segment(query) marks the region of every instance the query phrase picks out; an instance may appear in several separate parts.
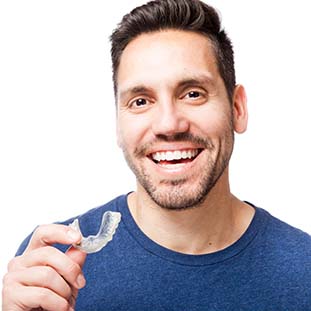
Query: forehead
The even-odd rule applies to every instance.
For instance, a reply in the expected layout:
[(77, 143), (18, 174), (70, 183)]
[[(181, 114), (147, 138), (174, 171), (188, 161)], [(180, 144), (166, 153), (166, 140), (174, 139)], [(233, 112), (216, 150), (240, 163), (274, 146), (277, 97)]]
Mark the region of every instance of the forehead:
[(211, 42), (206, 36), (192, 31), (172, 30), (164, 30), (150, 33), (145, 33), (138, 36), (128, 44), (121, 55), (117, 78), (118, 93), (125, 89), (143, 84), (146, 85), (174, 84), (179, 80), (183, 80), (188, 77), (199, 76), (207, 76), (214, 81), (219, 76), (213, 46)]

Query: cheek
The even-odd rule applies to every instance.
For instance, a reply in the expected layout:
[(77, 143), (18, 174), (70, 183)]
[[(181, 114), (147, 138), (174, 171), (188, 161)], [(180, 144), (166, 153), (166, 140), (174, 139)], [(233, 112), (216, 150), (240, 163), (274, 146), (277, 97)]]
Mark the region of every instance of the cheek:
[(141, 144), (145, 137), (147, 132), (150, 127), (144, 118), (139, 119), (137, 118), (132, 118), (128, 116), (119, 116), (117, 123), (117, 130), (118, 144), (121, 148), (134, 149)]
[(204, 107), (199, 111), (194, 114), (189, 111), (188, 115), (191, 120), (192, 125), (198, 130), (207, 135), (211, 137), (215, 135), (221, 135), (224, 130), (228, 129), (228, 127), (231, 123), (231, 114), (227, 111), (221, 110), (214, 107), (208, 106), (210, 107)]

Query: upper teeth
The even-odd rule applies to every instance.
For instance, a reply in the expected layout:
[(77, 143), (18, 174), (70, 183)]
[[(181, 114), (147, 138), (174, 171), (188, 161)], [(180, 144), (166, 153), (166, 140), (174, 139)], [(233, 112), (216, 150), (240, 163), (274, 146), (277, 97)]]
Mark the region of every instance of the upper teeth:
[(193, 150), (174, 151), (168, 151), (160, 152), (156, 152), (152, 154), (152, 159), (158, 161), (169, 161), (176, 160), (185, 159), (189, 158), (190, 159), (194, 157), (198, 154), (199, 151), (196, 149), (191, 149)]

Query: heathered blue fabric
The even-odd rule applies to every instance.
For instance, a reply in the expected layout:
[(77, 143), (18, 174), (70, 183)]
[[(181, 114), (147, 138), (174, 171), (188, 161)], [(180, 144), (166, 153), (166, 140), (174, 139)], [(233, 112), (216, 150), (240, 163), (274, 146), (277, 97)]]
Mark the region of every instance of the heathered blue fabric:
[[(311, 236), (286, 224), (272, 216), (263, 209), (257, 208), (251, 224), (243, 236), (234, 244), (222, 251), (205, 255), (185, 255), (162, 247), (152, 241), (140, 231), (130, 214), (124, 194), (105, 205), (90, 211), (78, 217), (83, 235), (96, 234), (103, 214), (106, 210), (118, 211), (122, 212), (122, 220), (112, 241), (98, 253), (88, 255), (83, 269), (87, 282), (86, 287), (79, 292), (75, 311), (135, 311), (143, 310), (188, 311), (225, 311), (229, 310), (274, 311), (311, 311)], [(22, 253), (28, 242), (28, 237), (18, 250), (18, 254)], [(65, 247), (57, 245), (61, 249), (65, 251)], [(71, 219), (63, 223), (71, 223)]]

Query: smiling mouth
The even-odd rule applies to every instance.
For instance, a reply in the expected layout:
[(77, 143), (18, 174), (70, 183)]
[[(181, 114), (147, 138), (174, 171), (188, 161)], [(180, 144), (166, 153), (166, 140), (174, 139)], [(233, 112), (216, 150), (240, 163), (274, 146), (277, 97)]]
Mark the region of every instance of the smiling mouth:
[(179, 164), (192, 162), (200, 153), (203, 149), (191, 149), (187, 150), (183, 150), (167, 151), (163, 151), (155, 152), (149, 155), (148, 157), (155, 163), (160, 165), (175, 164)]

